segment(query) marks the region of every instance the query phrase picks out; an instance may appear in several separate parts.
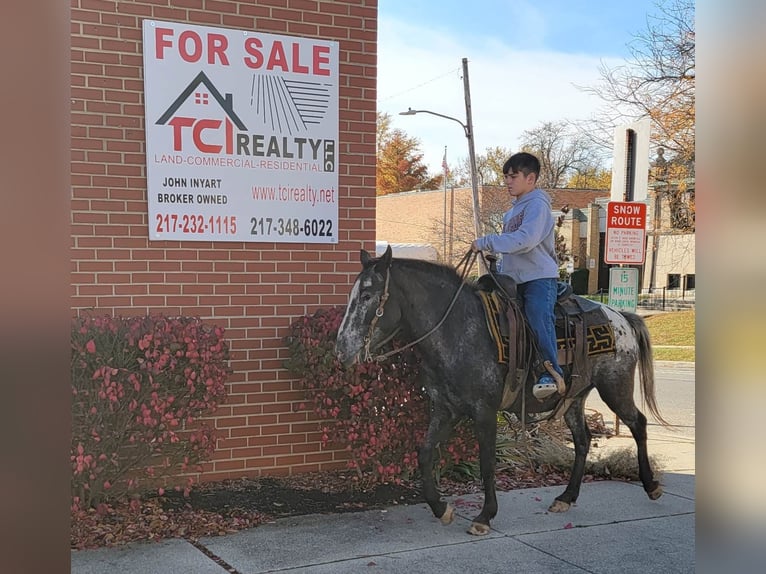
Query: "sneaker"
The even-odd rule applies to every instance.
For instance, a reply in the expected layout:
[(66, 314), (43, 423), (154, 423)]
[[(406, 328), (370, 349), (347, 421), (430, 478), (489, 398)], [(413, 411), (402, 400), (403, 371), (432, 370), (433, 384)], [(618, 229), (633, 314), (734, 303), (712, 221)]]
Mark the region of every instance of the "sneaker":
[(558, 387), (552, 376), (546, 374), (546, 375), (541, 376), (537, 383), (533, 387), (533, 396), (538, 399), (541, 400), (545, 399), (558, 392)]

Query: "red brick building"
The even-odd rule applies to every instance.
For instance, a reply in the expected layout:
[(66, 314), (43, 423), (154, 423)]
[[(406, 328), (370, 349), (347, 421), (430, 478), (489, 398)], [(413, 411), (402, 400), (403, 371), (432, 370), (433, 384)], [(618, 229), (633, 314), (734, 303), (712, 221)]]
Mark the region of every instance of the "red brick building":
[[(201, 477), (206, 480), (319, 470), (342, 465), (344, 453), (322, 450), (316, 420), (298, 407), (303, 395), (281, 364), (287, 353), (282, 340), (291, 321), (319, 308), (345, 304), (350, 284), (358, 269), (359, 248), (375, 249), (375, 151), (377, 31), (377, 0), (261, 0), (257, 2), (225, 0), (71, 0), (71, 307), (73, 315), (86, 312), (126, 316), (154, 313), (179, 316), (198, 316), (225, 329), (231, 348), (232, 375), (228, 384), (228, 401), (214, 414), (219, 446)], [(142, 30), (143, 19), (167, 21), (337, 41), (339, 45), (338, 244), (230, 242), (150, 241), (148, 233)]]
[[(456, 188), (445, 190), (416, 191), (378, 196), (376, 215), (378, 240), (393, 243), (406, 243), (429, 244), (437, 250), (440, 259), (457, 263), (470, 246), (475, 234), (473, 220), (471, 188)], [(609, 200), (609, 190), (552, 189), (547, 191), (551, 197), (553, 213), (565, 216), (560, 230), (568, 249), (573, 256), (575, 269), (589, 268), (588, 293), (595, 293), (599, 288), (599, 272), (603, 264), (601, 232), (603, 225), (600, 219), (604, 210), (599, 204)], [(500, 214), (509, 208), (508, 192), (503, 187), (483, 186), (480, 190), (481, 212)], [(566, 215), (561, 212), (562, 208), (568, 208)], [(608, 281), (608, 273), (602, 276)]]

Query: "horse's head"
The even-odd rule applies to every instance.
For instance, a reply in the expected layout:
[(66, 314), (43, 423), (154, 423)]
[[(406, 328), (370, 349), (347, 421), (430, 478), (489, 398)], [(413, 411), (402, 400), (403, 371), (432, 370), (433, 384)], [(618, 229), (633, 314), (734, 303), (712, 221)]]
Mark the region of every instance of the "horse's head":
[(398, 303), (389, 298), (392, 251), (389, 245), (386, 251), (380, 258), (373, 258), (366, 250), (361, 250), (360, 257), (363, 268), (357, 277), (351, 291), (347, 308), (338, 332), (335, 348), (336, 356), (346, 367), (360, 360), (362, 353), (366, 355), (390, 340), (397, 333), (401, 312)]

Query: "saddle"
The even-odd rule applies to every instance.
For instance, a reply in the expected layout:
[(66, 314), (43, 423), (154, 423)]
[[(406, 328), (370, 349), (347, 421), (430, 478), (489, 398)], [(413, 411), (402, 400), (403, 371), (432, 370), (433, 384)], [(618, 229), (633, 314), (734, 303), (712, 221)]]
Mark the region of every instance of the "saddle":
[[(508, 365), (508, 374), (505, 382), (501, 410), (508, 410), (518, 398), (524, 382), (533, 374), (539, 376), (544, 370), (535, 341), (517, 299), (516, 283), (508, 275), (492, 272), (479, 278), (477, 282), (477, 294), (483, 303), (488, 330), (496, 344), (499, 363)], [(555, 314), (558, 356), (558, 361), (563, 370), (567, 389), (565, 395), (561, 397), (554, 417), (567, 410), (563, 407), (590, 385), (590, 356), (615, 351), (615, 342), (613, 329), (600, 304), (574, 294), (570, 285), (559, 282)]]

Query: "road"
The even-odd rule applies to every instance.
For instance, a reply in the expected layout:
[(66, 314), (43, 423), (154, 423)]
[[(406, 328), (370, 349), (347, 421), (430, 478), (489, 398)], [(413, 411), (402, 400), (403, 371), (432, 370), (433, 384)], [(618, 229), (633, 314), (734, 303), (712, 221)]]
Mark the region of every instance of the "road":
[[(661, 414), (673, 426), (669, 428), (660, 426), (643, 405), (637, 378), (635, 394), (636, 403), (649, 420), (648, 433), (649, 455), (658, 457), (664, 470), (685, 474), (695, 474), (695, 372), (693, 363), (655, 362), (655, 392), (658, 406)], [(612, 411), (599, 399), (597, 391), (592, 391), (586, 403), (586, 409), (591, 409), (601, 412), (608, 427), (614, 430), (616, 418)], [(634, 447), (634, 442), (625, 424), (618, 424), (618, 436), (600, 442), (607, 448), (617, 448)]]

